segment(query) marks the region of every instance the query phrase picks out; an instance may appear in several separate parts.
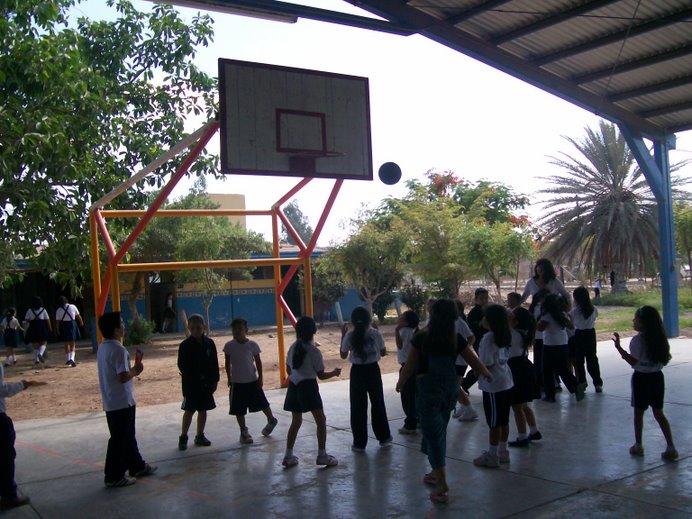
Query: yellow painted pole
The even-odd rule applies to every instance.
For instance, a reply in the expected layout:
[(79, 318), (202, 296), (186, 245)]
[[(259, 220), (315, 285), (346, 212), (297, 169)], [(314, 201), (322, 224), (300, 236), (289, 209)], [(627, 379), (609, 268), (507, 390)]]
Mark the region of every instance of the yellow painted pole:
[(119, 286), (118, 265), (111, 265), (112, 272), (111, 281), (111, 290), (112, 310), (117, 312), (121, 311), (120, 290)]
[(313, 300), (313, 292), (311, 272), (311, 260), (309, 256), (305, 258), (305, 262), (303, 266), (304, 270), (304, 291), (306, 314), (309, 316), (314, 317)]
[[(279, 292), (281, 281), (281, 272), (280, 263), (274, 263), (274, 279), (275, 301), (277, 329), (278, 350), (280, 377), (280, 382), (282, 387), (286, 387), (288, 384), (287, 378), (286, 361), (284, 337), (283, 314), (283, 310), (279, 301), (280, 296)], [(274, 211), (272, 214), (272, 228), (273, 256), (280, 260), (280, 253), (278, 223), (278, 219), (277, 215)]]
[[(97, 304), (100, 298), (101, 292), (100, 262), (98, 244), (98, 231), (95, 217), (93, 212), (89, 212), (90, 244), (91, 261), (92, 279), (94, 299), (94, 311), (95, 309), (94, 319), (98, 320), (97, 309)], [(103, 337), (97, 324), (95, 327), (97, 337), (96, 338), (97, 345), (101, 343)]]

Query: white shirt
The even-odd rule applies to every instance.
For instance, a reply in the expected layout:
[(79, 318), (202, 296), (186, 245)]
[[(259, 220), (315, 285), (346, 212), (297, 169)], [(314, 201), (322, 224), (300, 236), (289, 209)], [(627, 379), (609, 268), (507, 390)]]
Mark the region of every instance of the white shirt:
[[(556, 278), (554, 278), (546, 284), (544, 288), (548, 290), (551, 293), (560, 295), (565, 298), (566, 301), (571, 301), (571, 297), (560, 280)], [(530, 295), (531, 297), (540, 290), (537, 283), (533, 277), (528, 280), (528, 281), (522, 294), (522, 303), (526, 301)]]
[(660, 371), (664, 368), (662, 363), (655, 363), (647, 359), (646, 352), (646, 346), (644, 337), (640, 334), (638, 334), (632, 338), (629, 345), (630, 354), (639, 360), (632, 368), (636, 371), (644, 373), (652, 373)]
[(511, 371), (507, 363), (510, 353), (510, 344), (499, 348), (495, 342), (495, 338), (493, 333), (489, 331), (483, 337), (480, 342), (478, 353), (480, 359), (487, 368), (493, 377), (493, 381), (488, 381), (485, 377), (480, 376), (478, 381), (479, 389), (485, 392), (494, 393), (510, 389), (514, 386)]
[(224, 354), (228, 356), (227, 362), (229, 362), (231, 367), (231, 379), (233, 383), (249, 383), (257, 381), (258, 377), (254, 361), (255, 356), (260, 355), (261, 351), (259, 345), (254, 341), (248, 339), (245, 343), (241, 343), (233, 339), (225, 344), (223, 350)]
[(40, 308), (39, 310), (35, 311), (32, 309), (27, 310), (24, 320), (28, 322), (35, 320), (49, 320), (49, 316), (44, 308)]
[[(536, 321), (536, 323), (538, 323), (541, 313), (541, 304), (537, 304), (534, 308), (533, 314), (534, 318)], [(534, 340), (543, 340), (543, 331), (536, 330)]]
[(135, 405), (133, 379), (129, 379), (125, 384), (120, 381), (118, 374), (130, 371), (130, 358), (128, 352), (119, 341), (112, 339), (104, 339), (97, 349), (97, 364), (101, 394), (104, 410), (108, 412), (127, 408)]
[(553, 346), (568, 345), (568, 335), (565, 327), (560, 326), (550, 314), (544, 314), (540, 319), (541, 322), (547, 322), (547, 326), (543, 331), (543, 342), (544, 346)]
[(298, 369), (294, 368), (293, 363), (293, 353), (297, 345), (297, 341), (290, 346), (287, 355), (286, 364), (291, 370), (289, 377), (290, 381), (297, 385), (299, 383), (304, 380), (313, 379), (317, 379), (317, 374), (324, 371), (323, 357), (320, 351), (312, 342), (303, 344), (306, 350), (306, 354), (302, 364)]
[[(76, 306), (71, 304), (67, 304), (66, 307), (59, 307), (56, 311), (55, 318), (57, 322), (66, 321), (68, 322), (76, 320), (76, 316), (80, 315), (78, 310)], [(65, 316), (67, 313), (67, 317)]]
[(411, 346), (411, 340), (415, 332), (415, 329), (408, 327), (401, 327), (398, 332), (402, 343), (402, 348), (397, 350), (397, 360), (399, 364), (405, 364), (408, 358), (409, 353)]
[(578, 305), (575, 304), (574, 308), (570, 312), (576, 330), (582, 330), (591, 329), (595, 328), (595, 322), (598, 315), (598, 311), (596, 307), (594, 307), (594, 311), (588, 319), (584, 317), (582, 312)]
[(342, 340), (340, 351), (345, 353), (350, 351), (349, 360), (352, 364), (369, 364), (380, 361), (381, 353), (384, 348), (384, 339), (379, 331), (371, 327), (367, 330), (364, 350), (367, 355), (365, 359), (361, 359), (360, 356), (354, 354), (351, 343), (352, 330), (348, 331)]
[[(469, 337), (474, 335), (467, 323), (462, 318), (457, 318), (455, 322), (455, 330), (457, 334), (463, 337), (468, 340)], [(455, 364), (461, 366), (466, 366), (468, 365), (460, 353), (456, 358)]]
[(16, 317), (9, 318), (9, 323), (7, 317), (5, 317), (0, 325), (0, 331), (3, 331), (8, 328), (13, 330), (17, 330), (20, 326), (19, 322)]
[(511, 333), (512, 338), (510, 352), (510, 358), (525, 356), (524, 339), (522, 335), (516, 330), (512, 328)]
[(0, 363), (0, 413), (6, 413), (6, 407), (5, 398), (13, 396), (21, 391), (25, 388), (23, 382), (8, 383), (4, 382), (4, 369)]

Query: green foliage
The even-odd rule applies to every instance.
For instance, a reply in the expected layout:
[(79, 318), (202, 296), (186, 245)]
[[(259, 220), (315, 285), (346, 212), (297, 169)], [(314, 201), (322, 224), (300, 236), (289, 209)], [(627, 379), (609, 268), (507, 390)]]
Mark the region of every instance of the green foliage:
[(148, 343), (153, 335), (156, 324), (155, 322), (142, 319), (128, 321), (124, 338), (124, 344), (126, 347)]
[(373, 314), (377, 317), (380, 324), (384, 324), (385, 322), (386, 314), (389, 308), (396, 299), (395, 295), (391, 292), (386, 292), (378, 297), (373, 303)]
[[(688, 268), (692, 269), (692, 204), (680, 201), (674, 205), (674, 217), (677, 249), (679, 254), (684, 258), (684, 262), (687, 263)], [(692, 276), (690, 276), (690, 286), (692, 289)]]
[[(600, 298), (597, 303), (601, 306), (616, 306), (639, 307), (645, 305), (653, 306), (662, 311), (662, 294), (660, 289), (648, 289), (624, 293), (602, 293)], [(678, 293), (678, 309), (682, 311), (692, 311), (692, 294), (686, 293)]]
[[(347, 288), (347, 283), (343, 272), (333, 252), (329, 251), (319, 258), (312, 261), (312, 286), (314, 310), (315, 317), (322, 323), (323, 317), (340, 298), (344, 296)], [(304, 273), (301, 269), (298, 274), (298, 283), (300, 288), (304, 290)]]
[[(147, 13), (136, 11), (128, 0), (108, 0), (107, 5), (118, 13), (113, 21), (96, 21), (80, 18), (68, 26), (67, 14), (73, 0), (30, 0), (19, 2), (0, 2), (0, 40), (3, 46), (0, 61), (0, 218), (12, 256), (31, 258), (41, 269), (61, 283), (79, 291), (82, 281), (89, 279), (87, 207), (185, 137), (184, 124), (187, 116), (205, 114), (209, 119), (214, 115), (216, 81), (193, 65), (197, 47), (207, 45), (212, 39), (211, 19), (205, 15), (195, 17), (188, 27), (170, 5), (154, 4)], [(172, 161), (112, 203), (111, 208), (142, 208), (148, 200), (145, 189), (159, 186), (180, 162)], [(217, 158), (204, 153), (193, 166), (192, 173), (217, 173)], [(115, 223), (111, 230), (116, 238), (120, 232)]]
[[(283, 208), (284, 214), (291, 224), (305, 245), (308, 244), (313, 234), (313, 230), (307, 218), (300, 209), (297, 201), (293, 200)], [(293, 236), (287, 231), (286, 227), (282, 224), (281, 239), (289, 244), (296, 245), (296, 241)]]
[(401, 301), (411, 310), (417, 313), (419, 317), (423, 315), (423, 310), (428, 299), (428, 294), (424, 287), (420, 285), (413, 279), (410, 279), (404, 283), (400, 289), (399, 294)]

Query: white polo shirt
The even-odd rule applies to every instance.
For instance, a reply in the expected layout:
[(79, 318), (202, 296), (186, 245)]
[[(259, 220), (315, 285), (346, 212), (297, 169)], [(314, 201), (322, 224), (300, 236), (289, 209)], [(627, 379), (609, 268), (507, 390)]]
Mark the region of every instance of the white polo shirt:
[(101, 394), (104, 409), (106, 412), (124, 409), (135, 405), (134, 392), (134, 386), (132, 378), (123, 384), (117, 374), (130, 371), (130, 359), (129, 354), (119, 341), (112, 339), (104, 339), (97, 349), (97, 364)]

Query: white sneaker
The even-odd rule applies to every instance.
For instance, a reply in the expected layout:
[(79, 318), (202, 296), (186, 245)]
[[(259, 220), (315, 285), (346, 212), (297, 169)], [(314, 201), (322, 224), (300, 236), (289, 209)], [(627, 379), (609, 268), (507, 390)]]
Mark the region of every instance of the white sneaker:
[(458, 406), (456, 407), (455, 407), (452, 417), (455, 419), (459, 419), (463, 413), (465, 408)]
[(478, 419), (479, 417), (478, 413), (473, 409), (470, 405), (467, 409), (466, 407), (458, 419), (462, 422), (473, 421)]
[(506, 451), (502, 452), (498, 452), (498, 459), (499, 463), (504, 464), (510, 463), (510, 455), (509, 451)]
[(247, 428), (241, 430), (240, 439), (240, 443), (243, 444), (252, 444), (254, 441)]
[(491, 455), (488, 451), (484, 451), (479, 457), (473, 460), (474, 465), (476, 466), (490, 468), (499, 468), (499, 461), (497, 456)]

